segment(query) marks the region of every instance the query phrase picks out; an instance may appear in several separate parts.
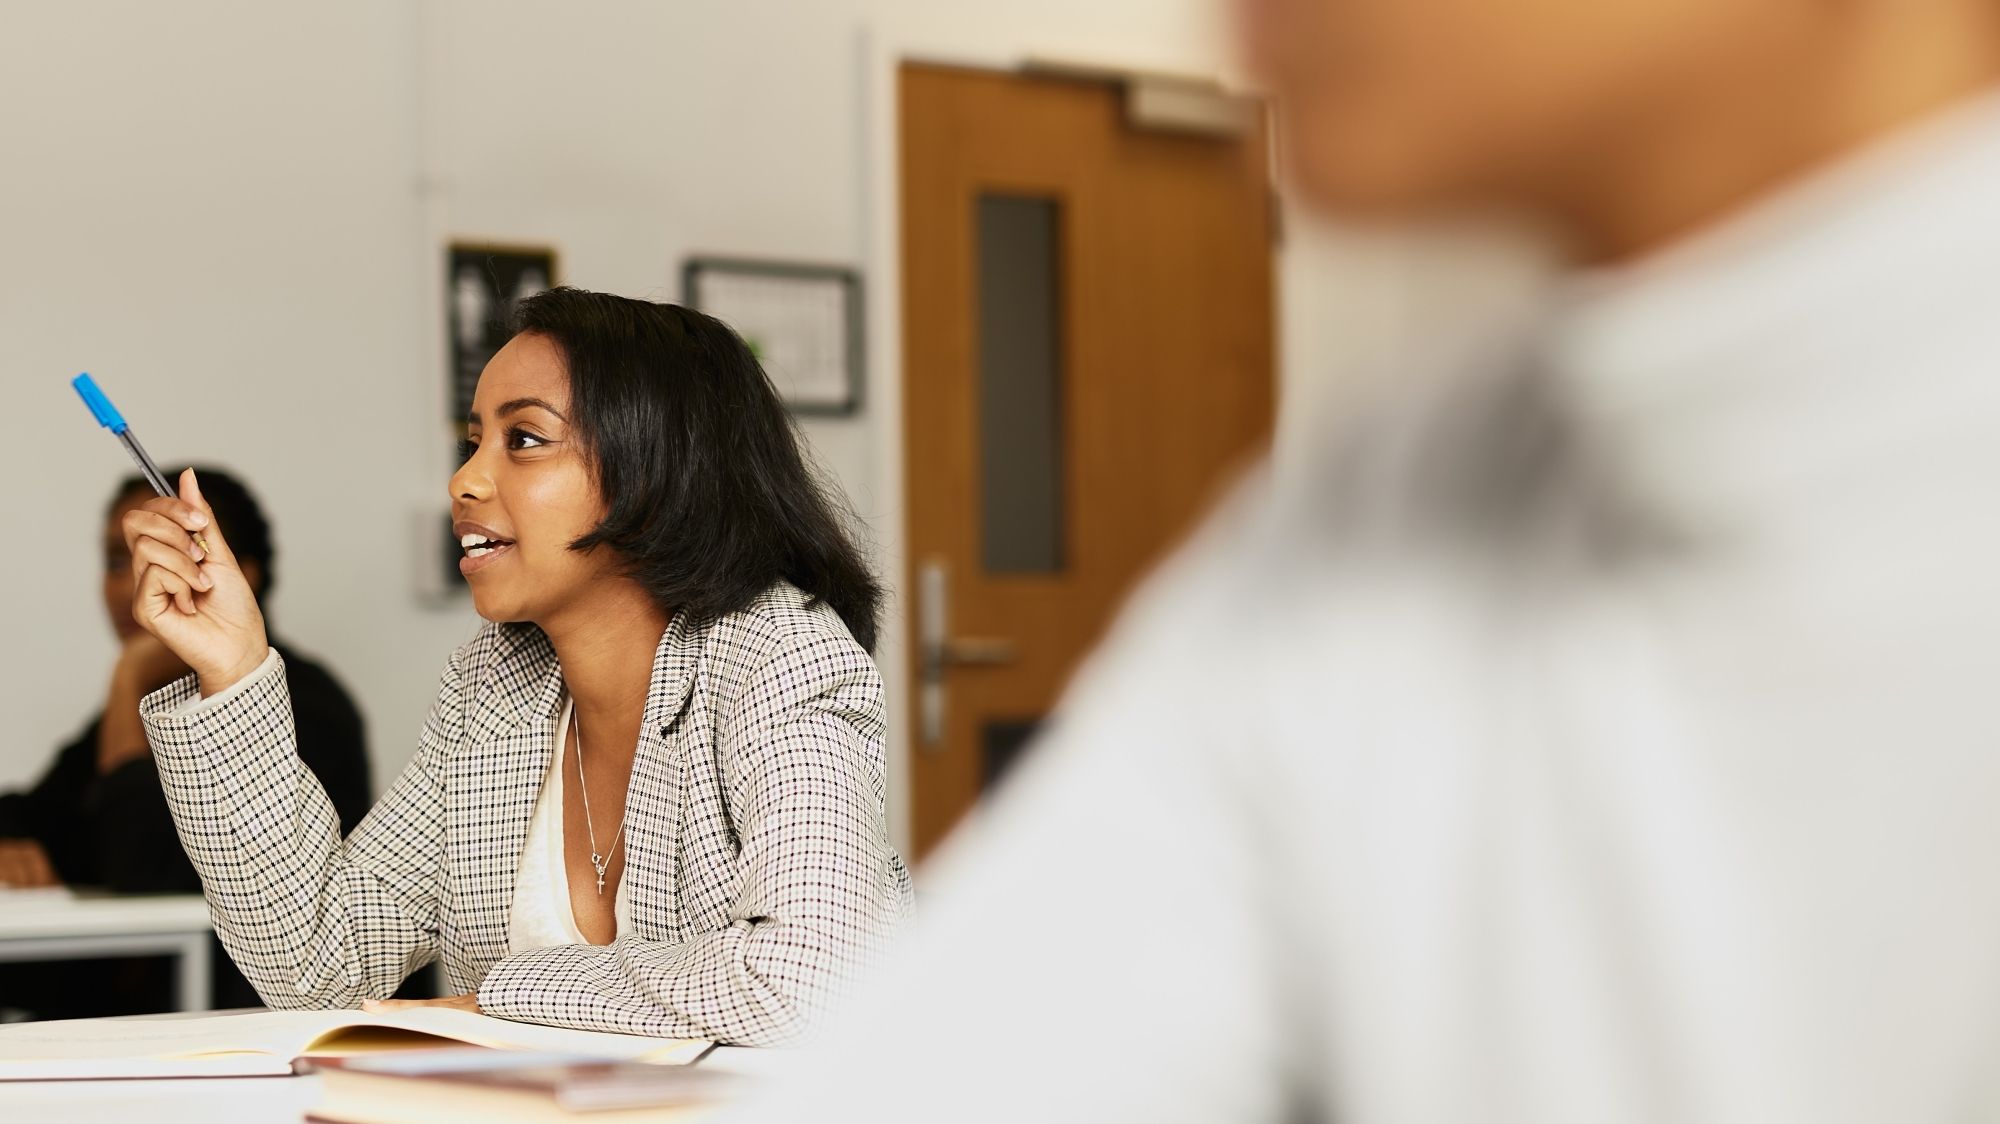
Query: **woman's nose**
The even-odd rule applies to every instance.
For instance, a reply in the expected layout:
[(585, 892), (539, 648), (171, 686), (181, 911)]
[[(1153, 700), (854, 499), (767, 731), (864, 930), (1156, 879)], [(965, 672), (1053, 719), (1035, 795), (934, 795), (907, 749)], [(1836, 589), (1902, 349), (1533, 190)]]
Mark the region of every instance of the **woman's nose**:
[(480, 500), (490, 496), (492, 489), (490, 479), (479, 467), (479, 455), (475, 452), (451, 477), (448, 483), (448, 489), (452, 500)]

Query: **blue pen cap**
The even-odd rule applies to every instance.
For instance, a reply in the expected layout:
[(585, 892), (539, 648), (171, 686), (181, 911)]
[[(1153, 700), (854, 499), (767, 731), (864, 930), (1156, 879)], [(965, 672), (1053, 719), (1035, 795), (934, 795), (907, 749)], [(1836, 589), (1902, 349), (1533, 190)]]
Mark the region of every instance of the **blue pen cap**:
[(72, 384), (99, 423), (117, 435), (123, 435), (129, 427), (116, 408), (97, 386), (87, 373), (81, 373), (72, 380)]

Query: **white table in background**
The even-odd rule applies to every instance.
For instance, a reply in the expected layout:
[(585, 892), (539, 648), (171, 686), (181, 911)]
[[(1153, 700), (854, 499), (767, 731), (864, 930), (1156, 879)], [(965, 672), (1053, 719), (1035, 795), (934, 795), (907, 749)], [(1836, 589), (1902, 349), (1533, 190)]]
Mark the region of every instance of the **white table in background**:
[(171, 955), (177, 957), (177, 1005), (184, 1011), (207, 1010), (211, 996), (210, 917), (202, 895), (104, 895), (56, 890), (0, 890), (0, 961), (62, 960), (122, 956)]

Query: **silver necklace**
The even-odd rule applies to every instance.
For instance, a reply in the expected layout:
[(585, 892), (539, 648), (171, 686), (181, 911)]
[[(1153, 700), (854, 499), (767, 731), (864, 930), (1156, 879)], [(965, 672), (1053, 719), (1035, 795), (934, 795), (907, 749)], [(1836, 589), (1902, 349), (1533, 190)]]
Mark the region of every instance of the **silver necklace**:
[(572, 710), (572, 738), (576, 748), (579, 783), (586, 814), (586, 826), (591, 848), (589, 859), (596, 873), (596, 888), (599, 896), (603, 895), (607, 870), (622, 840), (625, 817), (621, 815), (610, 853), (599, 854), (590, 807), (587, 783), (584, 776), (580, 732), (580, 722)]

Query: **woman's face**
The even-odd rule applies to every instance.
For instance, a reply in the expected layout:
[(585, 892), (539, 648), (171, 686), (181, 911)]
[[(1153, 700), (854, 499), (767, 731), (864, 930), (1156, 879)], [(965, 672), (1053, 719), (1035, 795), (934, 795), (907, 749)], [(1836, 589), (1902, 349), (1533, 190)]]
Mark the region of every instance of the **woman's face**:
[(514, 337), (485, 367), (478, 385), (469, 422), (470, 454), (449, 481), (454, 525), (462, 550), (461, 566), (480, 616), (498, 622), (526, 621), (545, 624), (613, 573), (613, 561), (606, 549), (585, 553), (569, 550), (569, 544), (593, 530), (606, 512), (590, 464), (572, 436), (568, 374), (560, 350), (548, 337), (525, 333)]

